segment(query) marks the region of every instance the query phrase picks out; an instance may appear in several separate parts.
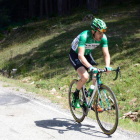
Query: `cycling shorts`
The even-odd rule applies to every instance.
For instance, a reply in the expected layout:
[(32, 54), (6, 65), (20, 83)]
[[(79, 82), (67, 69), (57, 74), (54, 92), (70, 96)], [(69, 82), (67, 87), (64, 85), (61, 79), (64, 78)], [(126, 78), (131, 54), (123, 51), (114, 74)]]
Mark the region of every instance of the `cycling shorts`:
[[(69, 55), (69, 59), (71, 64), (75, 69), (76, 71), (79, 67), (83, 67), (81, 66), (85, 67), (86, 70), (88, 70), (88, 68), (82, 64), (80, 60), (78, 58), (78, 54), (72, 49), (71, 48)], [(96, 63), (91, 54), (91, 53), (87, 55), (84, 55), (88, 62), (92, 65), (96, 65)]]

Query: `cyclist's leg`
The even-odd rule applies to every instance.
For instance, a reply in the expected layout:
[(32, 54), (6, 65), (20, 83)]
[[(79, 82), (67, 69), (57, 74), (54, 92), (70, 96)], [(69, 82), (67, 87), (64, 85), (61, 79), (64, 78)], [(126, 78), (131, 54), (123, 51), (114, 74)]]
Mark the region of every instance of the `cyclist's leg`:
[(88, 77), (87, 69), (85, 67), (78, 58), (78, 54), (77, 54), (71, 49), (69, 56), (69, 59), (71, 64), (75, 69), (78, 73), (80, 77), (80, 81), (79, 79), (77, 86), (77, 90), (80, 90), (85, 83), (87, 81)]
[(80, 108), (80, 107), (79, 92), (83, 86), (86, 82), (88, 78), (88, 74), (86, 69), (82, 66), (78, 68), (77, 71), (80, 77), (80, 79), (77, 83), (77, 87), (74, 93), (73, 94), (73, 104), (76, 108)]
[(87, 81), (89, 76), (87, 71), (83, 65), (81, 68), (80, 66), (77, 70), (78, 73), (80, 77), (80, 79), (77, 83), (77, 89), (80, 90), (86, 82)]
[(69, 56), (69, 58), (70, 62), (75, 69), (78, 73), (81, 78), (78, 82), (77, 87), (75, 90), (75, 92), (73, 94), (73, 104), (76, 108), (80, 108), (79, 97), (79, 92), (82, 87), (87, 80), (88, 78), (88, 74), (84, 66), (78, 58), (78, 54), (77, 54), (71, 49)]

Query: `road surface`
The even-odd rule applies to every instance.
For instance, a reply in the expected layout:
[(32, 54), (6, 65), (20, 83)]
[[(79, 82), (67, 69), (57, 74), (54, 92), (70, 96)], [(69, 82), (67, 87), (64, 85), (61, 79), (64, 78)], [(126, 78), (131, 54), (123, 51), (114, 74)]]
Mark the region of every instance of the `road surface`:
[(93, 140), (105, 140), (109, 139), (114, 140), (140, 140), (140, 136), (133, 133), (131, 133), (127, 131), (117, 130), (113, 135), (109, 136), (105, 135), (101, 130), (98, 125), (96, 121), (86, 118), (81, 124), (77, 124), (73, 119), (69, 111), (61, 108), (59, 105), (51, 103), (52, 102), (42, 97), (40, 97), (30, 93), (24, 93), (26, 92), (22, 90), (16, 91), (18, 90), (13, 90), (13, 88), (7, 87), (3, 87), (1, 83), (0, 85), (0, 140)]

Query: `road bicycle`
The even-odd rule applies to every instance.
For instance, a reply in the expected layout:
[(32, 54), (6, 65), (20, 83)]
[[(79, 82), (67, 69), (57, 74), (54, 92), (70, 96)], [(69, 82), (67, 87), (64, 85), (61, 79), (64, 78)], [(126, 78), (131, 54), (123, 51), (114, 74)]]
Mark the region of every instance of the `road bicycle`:
[[(72, 80), (72, 81), (69, 88), (69, 104), (70, 110), (75, 121), (79, 123), (83, 121), (85, 117), (86, 116), (87, 116), (89, 111), (91, 110), (95, 112), (96, 116), (96, 119), (100, 127), (105, 134), (109, 135), (113, 134), (116, 130), (118, 125), (119, 113), (117, 101), (115, 95), (111, 89), (107, 86), (103, 84), (102, 85), (101, 78), (102, 73), (106, 72), (106, 70), (98, 69), (98, 74), (97, 72), (96, 76), (93, 76), (93, 72), (89, 72), (89, 77), (90, 77), (87, 83), (83, 86), (79, 93), (80, 108), (75, 108), (73, 104), (73, 100), (72, 95), (75, 91), (77, 84), (78, 80), (76, 79)], [(91, 95), (90, 97), (87, 89), (86, 84), (89, 83), (91, 80), (92, 82), (93, 77), (96, 78), (96, 81), (94, 89)], [(120, 67), (119, 67), (116, 69), (111, 70), (116, 72), (116, 76), (114, 80), (115, 80), (119, 77), (118, 76), (119, 73), (121, 78)], [(101, 111), (97, 110), (99, 105), (102, 110)]]

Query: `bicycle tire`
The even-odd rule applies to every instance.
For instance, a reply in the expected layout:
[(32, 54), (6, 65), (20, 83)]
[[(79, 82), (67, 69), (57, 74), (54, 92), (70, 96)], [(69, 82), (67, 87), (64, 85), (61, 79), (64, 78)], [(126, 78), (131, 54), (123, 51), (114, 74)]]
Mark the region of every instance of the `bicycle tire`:
[[(119, 113), (117, 101), (115, 95), (111, 89), (107, 86), (105, 85), (101, 85), (99, 89), (101, 96), (103, 106), (105, 107), (103, 112), (98, 112), (97, 106), (99, 105), (101, 106), (100, 100), (99, 98), (99, 94), (96, 94), (95, 104), (95, 108), (96, 118), (99, 125), (102, 130), (105, 134), (110, 135), (114, 133), (116, 131), (118, 124)], [(106, 95), (107, 96), (103, 98), (104, 94), (103, 96), (104, 92)], [(105, 100), (108, 99), (108, 102)], [(109, 102), (109, 106), (108, 104)]]
[(82, 108), (83, 102), (83, 93), (81, 89), (79, 93), (80, 105), (82, 107), (78, 108), (75, 108), (73, 105), (73, 100), (72, 95), (74, 92), (76, 88), (78, 80), (75, 79), (73, 80), (72, 81), (69, 88), (69, 96), (68, 94), (69, 101), (69, 105), (71, 113), (76, 122), (80, 123), (81, 122), (84, 120), (85, 116)]

